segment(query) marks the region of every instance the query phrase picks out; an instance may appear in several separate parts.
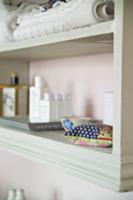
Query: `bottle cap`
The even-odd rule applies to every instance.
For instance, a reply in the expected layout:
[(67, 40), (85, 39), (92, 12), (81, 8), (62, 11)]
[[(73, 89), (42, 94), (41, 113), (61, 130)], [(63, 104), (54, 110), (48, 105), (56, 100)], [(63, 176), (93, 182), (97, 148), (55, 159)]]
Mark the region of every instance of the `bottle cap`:
[(50, 93), (45, 93), (44, 96), (44, 100), (51, 100), (51, 96)]
[(42, 78), (39, 76), (35, 76), (35, 87), (42, 87)]
[(68, 98), (68, 95), (65, 93), (62, 94), (62, 99), (65, 100), (69, 99)]
[(61, 94), (58, 94), (58, 93), (54, 95), (54, 99), (55, 101), (62, 100), (62, 98)]
[(11, 72), (10, 80), (10, 84), (13, 85), (18, 85), (19, 83), (19, 77), (17, 73), (13, 72), (12, 74)]

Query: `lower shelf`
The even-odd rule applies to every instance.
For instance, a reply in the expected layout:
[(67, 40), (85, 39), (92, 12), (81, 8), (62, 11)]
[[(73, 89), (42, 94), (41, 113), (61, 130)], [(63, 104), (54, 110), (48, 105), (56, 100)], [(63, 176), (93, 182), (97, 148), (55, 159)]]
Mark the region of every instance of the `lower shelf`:
[(12, 129), (5, 127), (0, 127), (0, 149), (9, 151), (38, 163), (48, 165), (70, 174), (86, 180), (90, 182), (95, 183), (101, 186), (106, 187), (118, 191), (120, 188), (120, 163), (118, 158), (112, 154), (112, 149), (95, 148), (75, 146), (68, 143), (65, 139), (62, 132), (57, 131), (53, 132), (26, 132), (16, 129)]

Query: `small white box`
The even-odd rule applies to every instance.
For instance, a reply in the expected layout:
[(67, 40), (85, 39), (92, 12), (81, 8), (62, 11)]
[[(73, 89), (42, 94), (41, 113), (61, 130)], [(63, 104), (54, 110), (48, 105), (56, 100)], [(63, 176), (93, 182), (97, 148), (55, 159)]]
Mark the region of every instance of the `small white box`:
[(105, 92), (104, 95), (104, 112), (103, 123), (107, 125), (111, 125), (112, 127), (113, 123), (113, 92)]

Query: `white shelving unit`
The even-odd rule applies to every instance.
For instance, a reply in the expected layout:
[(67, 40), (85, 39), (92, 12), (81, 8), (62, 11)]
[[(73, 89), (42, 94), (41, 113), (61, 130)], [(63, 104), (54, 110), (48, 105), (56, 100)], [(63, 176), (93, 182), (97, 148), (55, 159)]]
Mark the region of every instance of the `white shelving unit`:
[(5, 45), (6, 44), (1, 44), (0, 49), (0, 58), (3, 59), (19, 59), (27, 61), (32, 60), (40, 59), (53, 58), (69, 56), (74, 56), (88, 54), (100, 53), (113, 51), (113, 30), (112, 32), (113, 21), (109, 22), (102, 23), (88, 27), (82, 28), (78, 28), (80, 29), (54, 34), (52, 34), (48, 36), (37, 38), (24, 41), (10, 42)]
[(107, 52), (114, 52), (114, 64), (113, 68), (114, 76), (114, 122), (113, 145), (113, 149), (104, 149), (74, 146), (67, 143), (63, 136), (63, 132), (49, 132), (41, 133), (25, 132), (15, 129), (10, 129), (6, 127), (0, 127), (0, 148), (17, 154), (36, 162), (48, 164), (61, 170), (80, 177), (92, 182), (117, 191), (124, 191), (133, 190), (133, 150), (132, 146), (133, 140), (133, 125), (132, 121), (133, 105), (133, 80), (132, 76), (133, 72), (132, 61), (132, 57), (133, 47), (132, 43), (133, 39), (133, 25), (132, 21), (133, 15), (133, 0), (119, 0), (115, 1), (115, 10), (116, 16), (114, 21), (107, 22), (76, 30), (56, 34), (36, 39), (32, 39), (27, 41), (11, 42), (7, 44), (0, 44), (0, 60), (19, 60), (16, 62), (25, 62), (26, 65), (31, 60), (72, 56), (76, 56), (86, 54), (91, 54)]

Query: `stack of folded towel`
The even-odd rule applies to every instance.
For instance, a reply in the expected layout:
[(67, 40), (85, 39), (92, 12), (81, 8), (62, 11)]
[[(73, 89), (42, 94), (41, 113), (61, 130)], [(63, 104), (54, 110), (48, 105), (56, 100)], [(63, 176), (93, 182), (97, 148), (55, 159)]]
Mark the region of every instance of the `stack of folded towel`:
[[(38, 4), (24, 2), (20, 6), (15, 8), (15, 10), (8, 12), (8, 20), (4, 18), (3, 23), (5, 27), (4, 35), (7, 30), (8, 36), (5, 37), (9, 40), (20, 40), (29, 39), (37, 37), (41, 37), (47, 35), (70, 30), (82, 27), (89, 26), (96, 23), (113, 19), (114, 15), (114, 1), (112, 0), (55, 0), (49, 0), (51, 6), (46, 8), (45, 4), (40, 5)], [(1, 36), (1, 31), (0, 34)]]
[(13, 6), (5, 5), (1, 0), (0, 2), (0, 11), (1, 9), (0, 16), (0, 42), (10, 41), (14, 40), (13, 35), (14, 32), (18, 26), (17, 21), (19, 17), (25, 14), (27, 14), (26, 15), (34, 12), (35, 11), (39, 10), (39, 6), (36, 4), (26, 3), (28, 2), (22, 3), (19, 7), (15, 6)]
[(40, 11), (35, 13), (25, 14), (19, 17), (17, 21), (18, 25), (19, 25), (17, 29), (15, 30), (13, 35), (15, 40), (31, 39), (31, 38), (43, 36), (60, 32), (67, 31), (81, 27), (88, 26), (96, 23), (99, 22), (108, 20), (113, 19), (114, 13), (114, 6), (113, 1), (95, 0), (68, 0), (67, 3), (61, 2), (58, 1), (52, 9), (47, 10), (47, 12), (40, 12)]

